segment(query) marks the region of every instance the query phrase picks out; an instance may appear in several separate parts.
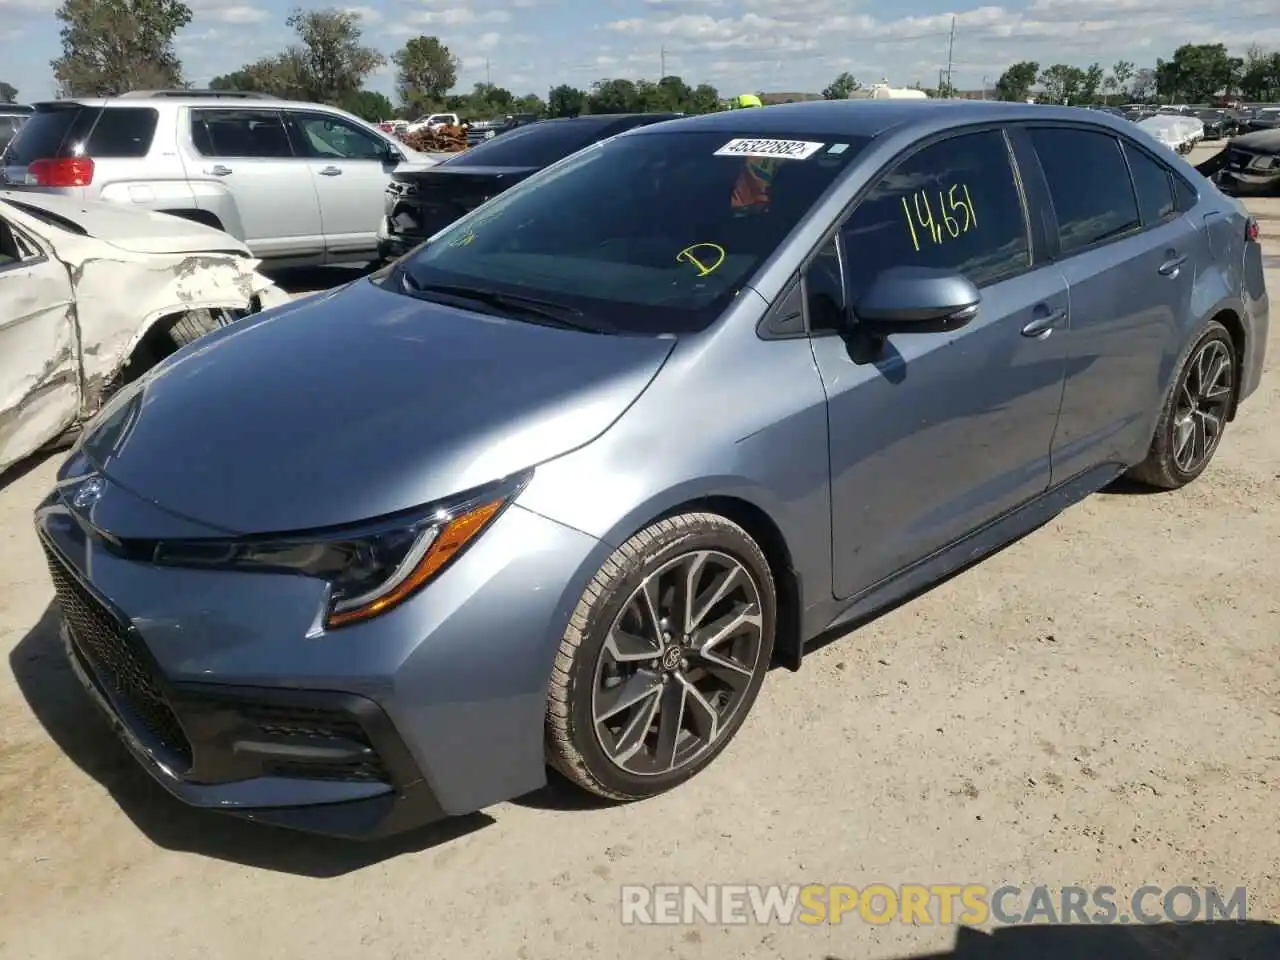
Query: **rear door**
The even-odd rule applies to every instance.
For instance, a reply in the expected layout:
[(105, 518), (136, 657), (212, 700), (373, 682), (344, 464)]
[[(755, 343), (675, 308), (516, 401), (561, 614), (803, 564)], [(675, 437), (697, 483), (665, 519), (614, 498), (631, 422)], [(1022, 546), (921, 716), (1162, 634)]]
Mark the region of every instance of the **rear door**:
[[(1066, 285), (1058, 269), (1033, 259), (1032, 229), (1004, 133), (998, 128), (956, 135), (927, 146), (893, 166), (847, 218), (834, 245), (809, 268), (803, 281), (815, 358), (828, 396), (834, 583), (838, 598), (857, 595), (1045, 491), (1050, 482), (1050, 451), (1060, 402), (1064, 363), (1061, 332), (1068, 323)], [(951, 332), (894, 335), (877, 358), (862, 357), (841, 332), (842, 318), (881, 270), (905, 264), (959, 272), (977, 284), (983, 297), (978, 315), (964, 327)]]
[(5, 220), (0, 212), (0, 472), (54, 437), (78, 415), (80, 403), (79, 374), (79, 347), (71, 317), (72, 287), (67, 269), (47, 253), (36, 239)]
[(1153, 421), (1189, 310), (1196, 272), (1199, 241), (1195, 225), (1180, 213), (1167, 167), (1145, 151), (1102, 129), (1068, 126), (1032, 126), (1025, 131), (1032, 155), (1026, 164), (1028, 176), (1042, 176), (1056, 227), (1052, 255), (1067, 279), (1071, 303), (1071, 325), (1065, 336), (1068, 349), (1067, 374), (1053, 456), (1053, 477), (1055, 484), (1103, 464), (1130, 464), (1143, 457), (1152, 437)]
[(377, 235), (387, 187), (394, 167), (386, 141), (340, 117), (320, 112), (289, 110), (287, 114), (294, 140), (306, 162), (319, 202), (328, 263), (335, 263), (375, 257), (377, 249)]
[(191, 159), (186, 159), (188, 177), (201, 189), (226, 190), (232, 197), (243, 227), (245, 241), (257, 258), (283, 260), (318, 260), (323, 256), (324, 242), (319, 201), (304, 159), (296, 155), (280, 111), (268, 109), (200, 108), (190, 110)]

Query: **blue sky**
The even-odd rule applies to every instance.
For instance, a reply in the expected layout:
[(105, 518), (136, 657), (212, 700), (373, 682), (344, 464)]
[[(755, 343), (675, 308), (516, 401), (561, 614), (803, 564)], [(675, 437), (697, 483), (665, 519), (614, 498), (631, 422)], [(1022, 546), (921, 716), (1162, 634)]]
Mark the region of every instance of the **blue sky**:
[[(958, 7), (941, 0), (466, 0), (363, 0), (363, 5), (345, 7), (362, 13), (367, 42), (389, 54), (416, 33), (439, 35), (463, 61), (458, 85), (465, 89), (487, 77), (517, 93), (545, 93), (560, 81), (584, 87), (602, 77), (658, 78), (662, 66), (692, 83), (711, 82), (727, 93), (743, 90), (819, 90), (844, 69), (866, 84), (886, 78), (892, 85), (933, 84), (946, 61), (951, 17), (956, 16), (953, 75), (962, 90), (990, 85), (1009, 63), (1023, 59), (1084, 65), (1096, 60), (1107, 66), (1121, 58), (1146, 66), (1184, 42), (1224, 42), (1239, 54), (1251, 43), (1280, 50), (1279, 0), (1011, 0), (1004, 6)], [(189, 0), (196, 16), (177, 40), (188, 78), (200, 83), (286, 45), (291, 39), (283, 20), (295, 2), (276, 0), (240, 5), (237, 0)], [(59, 52), (58, 25), (52, 13), (59, 0), (0, 0), (0, 79), (18, 86), (22, 101), (45, 99), (53, 94), (49, 63)], [(386, 69), (370, 79), (370, 86), (390, 93), (393, 77)]]

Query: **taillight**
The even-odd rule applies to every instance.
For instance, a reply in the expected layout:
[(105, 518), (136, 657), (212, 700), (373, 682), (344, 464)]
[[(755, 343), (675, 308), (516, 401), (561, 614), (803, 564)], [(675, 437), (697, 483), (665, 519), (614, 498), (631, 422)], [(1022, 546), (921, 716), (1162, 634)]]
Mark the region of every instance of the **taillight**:
[(1260, 230), (1258, 222), (1254, 217), (1248, 217), (1246, 221), (1246, 240), (1250, 242), (1258, 242), (1260, 237)]
[(94, 161), (86, 156), (56, 159), (44, 159), (33, 161), (27, 168), (27, 176), (39, 186), (52, 187), (83, 187), (91, 185), (94, 173)]

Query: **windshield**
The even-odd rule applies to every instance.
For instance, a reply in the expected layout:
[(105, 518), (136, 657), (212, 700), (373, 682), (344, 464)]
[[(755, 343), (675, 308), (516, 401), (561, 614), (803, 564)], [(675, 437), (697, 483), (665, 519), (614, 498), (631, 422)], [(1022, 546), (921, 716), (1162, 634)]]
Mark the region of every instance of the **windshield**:
[(552, 120), (520, 127), (507, 133), (502, 137), (483, 142), (452, 160), (451, 166), (533, 167), (541, 168), (567, 156), (590, 143), (604, 125)]
[(482, 205), (409, 255), (385, 281), (398, 290), (407, 274), (411, 286), (427, 291), (432, 284), (467, 286), (555, 302), (581, 313), (582, 322), (603, 331), (634, 334), (691, 333), (708, 327), (860, 152), (868, 138), (819, 136), (798, 132), (772, 138), (694, 130), (625, 135), (585, 149)]

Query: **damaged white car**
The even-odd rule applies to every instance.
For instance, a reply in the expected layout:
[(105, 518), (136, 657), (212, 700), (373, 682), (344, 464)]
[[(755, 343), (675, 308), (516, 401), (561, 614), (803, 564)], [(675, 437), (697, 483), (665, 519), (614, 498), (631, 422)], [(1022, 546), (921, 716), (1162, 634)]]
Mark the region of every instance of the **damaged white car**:
[(178, 218), (107, 203), (88, 203), (57, 196), (0, 190), (0, 471), (70, 432), (94, 415), (110, 394), (189, 342), (250, 313), (289, 302), (290, 297), (257, 271), (258, 262), (243, 244), (219, 230)]

